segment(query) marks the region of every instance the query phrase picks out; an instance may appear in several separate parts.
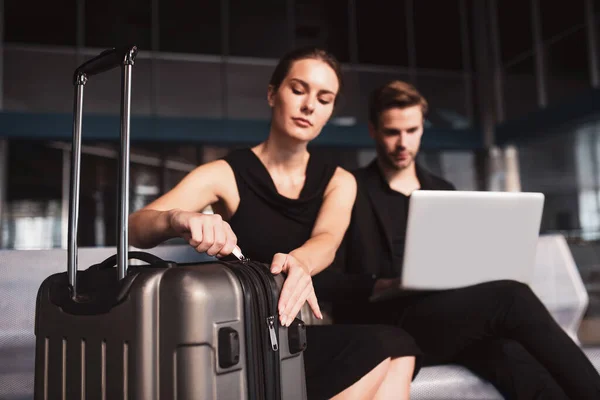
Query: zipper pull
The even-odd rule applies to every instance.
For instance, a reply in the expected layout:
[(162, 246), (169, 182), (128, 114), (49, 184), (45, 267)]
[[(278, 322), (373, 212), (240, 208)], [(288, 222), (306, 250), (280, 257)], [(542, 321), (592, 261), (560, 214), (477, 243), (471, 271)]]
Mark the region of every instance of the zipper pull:
[(241, 250), (237, 245), (232, 252), (233, 255), (240, 261), (245, 264), (250, 260), (242, 254)]
[(269, 316), (267, 319), (267, 324), (269, 328), (269, 330), (271, 345), (273, 351), (277, 351), (278, 349), (278, 343), (274, 325), (275, 321), (275, 316)]

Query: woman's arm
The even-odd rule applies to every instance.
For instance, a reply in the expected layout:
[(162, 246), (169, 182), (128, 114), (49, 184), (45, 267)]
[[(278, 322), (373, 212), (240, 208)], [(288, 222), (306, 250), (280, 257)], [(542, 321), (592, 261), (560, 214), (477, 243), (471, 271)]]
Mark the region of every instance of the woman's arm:
[(312, 277), (333, 263), (336, 252), (342, 241), (345, 233), (349, 225), (357, 188), (354, 176), (346, 170), (338, 167), (326, 190), (321, 208), (310, 238), (305, 244), (289, 253), (303, 263), (308, 269)]
[(356, 194), (356, 182), (352, 174), (338, 167), (326, 190), (321, 208), (310, 239), (300, 247), (287, 254), (278, 253), (274, 256), (271, 267), (271, 272), (275, 274), (286, 271), (287, 277), (281, 292), (278, 307), (281, 324), (289, 326), (304, 303), (308, 302), (316, 317), (323, 318), (315, 295), (311, 277), (324, 269), (332, 263), (337, 249), (340, 245), (351, 218), (351, 213)]
[(183, 237), (193, 246), (202, 252), (214, 253), (215, 248), (220, 247), (216, 254), (220, 254), (220, 250), (225, 246), (224, 250), (233, 249), (235, 238), (228, 225), (217, 215), (200, 214), (206, 207), (226, 198), (234, 197), (230, 193), (232, 187), (236, 188), (233, 172), (228, 164), (221, 159), (198, 167), (191, 172), (171, 190), (142, 209), (133, 213), (129, 217), (129, 241), (133, 246), (141, 248), (151, 248), (172, 237)]

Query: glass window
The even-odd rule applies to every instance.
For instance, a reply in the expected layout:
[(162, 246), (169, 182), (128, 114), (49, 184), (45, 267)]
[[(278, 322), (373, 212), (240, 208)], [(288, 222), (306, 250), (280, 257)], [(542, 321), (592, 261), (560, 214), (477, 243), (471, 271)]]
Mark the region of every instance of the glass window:
[(6, 207), (3, 217), (2, 248), (33, 249), (60, 247), (61, 243), (62, 172), (62, 151), (58, 149), (51, 149), (39, 142), (13, 140), (9, 142), (8, 153)]
[[(588, 154), (579, 152), (581, 139), (575, 132), (578, 127), (572, 129), (557, 129), (545, 132), (545, 136), (535, 140), (523, 141), (518, 146), (518, 160), (521, 185), (521, 190), (525, 192), (542, 192), (545, 196), (544, 209), (541, 224), (541, 233), (556, 230), (570, 230), (579, 228), (578, 213), (578, 192), (583, 188), (579, 180), (588, 174), (584, 171), (590, 166), (584, 165), (594, 156), (589, 152), (590, 146), (594, 142), (586, 141), (584, 149)], [(535, 132), (535, 127), (530, 133)]]
[(229, 46), (230, 54), (236, 56), (279, 58), (289, 48), (290, 40), (290, 34), (287, 19), (287, 12), (286, 1), (276, 0), (257, 0), (253, 1), (241, 0), (229, 0)]
[(369, 64), (404, 66), (408, 66), (408, 51), (406, 25), (406, 10), (405, 1), (383, 2), (377, 2), (366, 0), (356, 0), (358, 59), (360, 63)]
[(328, 0), (323, 3), (325, 8), (324, 12), (326, 37), (324, 47), (330, 51), (342, 62), (350, 62), (349, 32), (348, 0)]
[[(72, 77), (77, 61), (74, 51), (70, 53), (64, 52), (43, 51), (21, 48), (5, 48), (3, 56), (4, 81), (3, 92), (4, 100), (3, 105), (5, 110), (18, 111), (52, 112), (73, 113), (73, 95)], [(86, 109), (88, 104), (86, 99)]]
[(532, 19), (531, 4), (529, 1), (517, 0), (501, 0), (497, 1), (498, 27), (500, 36), (501, 58), (504, 64), (527, 52), (531, 52), (533, 47), (532, 34)]
[(434, 126), (439, 127), (448, 127), (460, 129), (470, 126), (471, 122), (468, 115), (467, 98), (466, 87), (464, 77), (458, 72), (454, 75), (449, 73), (443, 74), (429, 74), (419, 73), (417, 76), (417, 86), (422, 94), (428, 101), (430, 110), (426, 119)]
[(258, 119), (269, 120), (272, 111), (269, 107), (266, 96), (268, 84), (274, 67), (270, 66), (254, 65), (243, 65), (227, 64), (227, 71), (228, 76), (227, 85), (227, 117), (235, 119)]
[[(356, 116), (360, 122), (367, 122), (368, 118), (368, 101), (371, 94), (374, 90), (392, 80), (398, 80), (409, 81), (410, 77), (409, 76), (392, 71), (361, 71), (357, 74), (358, 81), (356, 86), (358, 93), (353, 94), (354, 98), (346, 97), (351, 102), (353, 102), (356, 109)], [(345, 96), (353, 95), (348, 93), (342, 94)]]
[(209, 54), (220, 54), (222, 45), (221, 24), (221, 2), (217, 0), (204, 0), (200, 2), (192, 2), (181, 0), (159, 0), (159, 34), (160, 42), (159, 47), (160, 51), (171, 52)]
[(458, 70), (462, 69), (461, 33), (459, 4), (457, 0), (415, 0), (414, 5), (414, 10), (416, 54), (417, 67), (424, 68)]
[(477, 183), (477, 172), (475, 168), (475, 153), (471, 151), (441, 151), (440, 154), (441, 175), (453, 183), (458, 190), (478, 190)]
[(140, 50), (151, 50), (151, 25), (152, 15), (151, 0), (122, 1), (112, 0), (105, 1), (85, 1), (85, 47), (99, 47), (104, 48), (129, 44), (136, 44)]
[(596, 54), (600, 54), (600, 0), (594, 0), (592, 8), (593, 8), (595, 19), (596, 45)]
[(348, 1), (344, 0), (330, 0), (326, 2), (295, 2), (294, 13), (294, 21), (295, 25), (294, 38), (295, 47), (312, 45), (324, 48), (331, 52), (342, 62), (348, 62), (350, 59), (349, 44), (348, 7)]
[(156, 88), (157, 115), (173, 117), (201, 117), (220, 118), (224, 115), (223, 104), (223, 98), (224, 94), (222, 77), (223, 69), (220, 63), (212, 62), (206, 62), (171, 60), (157, 60), (154, 66), (158, 84)]
[(593, 3), (593, 9), (595, 17), (596, 44), (597, 46), (596, 50), (598, 55), (600, 55), (600, 0), (594, 0)]
[(569, 2), (569, 6), (566, 7), (558, 2), (548, 1), (540, 1), (540, 12), (542, 20), (542, 36), (544, 40), (550, 39), (568, 30), (584, 23), (584, 0), (573, 0)]
[(569, 29), (554, 40), (545, 47), (546, 53), (546, 71), (547, 75), (546, 79), (548, 98), (550, 104), (562, 103), (591, 87), (589, 68), (587, 33), (583, 25), (579, 24), (573, 29)]
[(511, 119), (520, 117), (534, 110), (538, 109), (537, 84), (535, 74), (535, 60), (531, 54), (521, 60), (517, 59), (517, 61), (505, 65), (504, 72), (504, 80), (503, 84), (505, 113), (506, 119)]
[(4, 1), (4, 33), (6, 42), (74, 46), (76, 42), (76, 0), (37, 1), (34, 5), (29, 1)]
[(569, 7), (559, 7), (555, 2), (541, 2), (540, 9), (542, 20), (542, 34), (545, 46), (548, 95), (549, 103), (561, 103), (570, 97), (574, 96), (590, 87), (588, 48), (587, 34), (584, 20), (585, 13), (583, 0), (577, 0), (569, 3)]

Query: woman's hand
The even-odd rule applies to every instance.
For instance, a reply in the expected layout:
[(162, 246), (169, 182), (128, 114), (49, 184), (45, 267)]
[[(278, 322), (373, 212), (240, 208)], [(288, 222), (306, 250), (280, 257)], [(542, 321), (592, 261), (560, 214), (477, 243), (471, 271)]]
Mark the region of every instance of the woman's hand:
[(230, 226), (219, 214), (206, 214), (176, 210), (172, 210), (169, 222), (171, 228), (175, 234), (185, 239), (193, 247), (199, 252), (206, 252), (208, 255), (220, 257), (228, 255), (232, 252), (236, 245), (237, 239)]
[(290, 254), (278, 253), (273, 258), (271, 265), (271, 273), (276, 274), (283, 272), (288, 273), (286, 278), (279, 298), (278, 309), (282, 326), (289, 326), (301, 309), (305, 302), (308, 302), (315, 316), (320, 319), (323, 319), (314, 290), (311, 277), (308, 268)]

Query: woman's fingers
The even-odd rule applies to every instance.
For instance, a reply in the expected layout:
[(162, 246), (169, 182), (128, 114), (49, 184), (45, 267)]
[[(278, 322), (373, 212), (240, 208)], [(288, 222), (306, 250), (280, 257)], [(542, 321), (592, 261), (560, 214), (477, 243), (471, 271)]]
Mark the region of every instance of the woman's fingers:
[(222, 248), (226, 245), (227, 239), (226, 233), (222, 221), (217, 221), (213, 226), (213, 242), (207, 250), (207, 255), (214, 256), (220, 253)]
[(206, 253), (211, 256), (224, 256), (230, 254), (237, 244), (237, 237), (233, 232), (229, 224), (222, 219), (220, 215), (216, 214), (211, 215), (195, 213), (187, 213), (181, 217), (187, 220), (179, 222), (181, 226), (186, 226), (188, 230), (179, 234), (193, 247), (200, 253)]
[(314, 315), (319, 319), (323, 319), (323, 316), (321, 312), (315, 292), (314, 293), (314, 289), (311, 294), (308, 296), (307, 301), (312, 310)]
[(225, 256), (231, 254), (234, 250), (237, 244), (237, 238), (230, 226), (227, 222), (223, 222), (223, 228), (225, 233), (226, 239), (225, 245), (222, 247), (217, 255), (220, 256)]
[(203, 253), (207, 251), (212, 245), (214, 241), (214, 227), (212, 223), (208, 221), (203, 221), (199, 220), (192, 224), (192, 235), (194, 240), (198, 241), (195, 236), (201, 237), (202, 238), (196, 248), (197, 252)]
[(286, 264), (288, 255), (283, 253), (276, 253), (273, 258), (271, 265), (271, 273), (276, 274), (278, 274), (282, 272), (284, 267)]
[[(289, 326), (307, 300), (313, 312), (318, 318), (323, 318), (321, 314), (312, 283), (312, 279), (310, 275), (306, 270), (293, 256), (280, 254), (275, 256), (272, 265), (272, 271), (277, 270), (280, 265), (283, 272), (287, 272), (287, 276), (281, 291), (278, 306), (282, 326)], [(285, 255), (285, 261), (282, 261)]]
[(285, 326), (290, 326), (294, 319), (298, 314), (310, 295), (314, 293), (314, 289), (311, 283), (305, 286), (304, 290), (297, 296), (296, 300), (292, 299), (288, 304), (289, 311), (284, 312), (285, 317), (286, 315), (286, 320), (281, 323)]
[(293, 288), (291, 288), (289, 297), (286, 300), (284, 307), (283, 314), (292, 317), (292, 319), (296, 316), (297, 312), (293, 314), (293, 308), (300, 299), (304, 303), (308, 294), (308, 292), (302, 299), (302, 296), (306, 288), (308, 287), (312, 288), (312, 283), (311, 278), (302, 271), (300, 267), (292, 267), (292, 269), (288, 275), (288, 280), (292, 278)]

